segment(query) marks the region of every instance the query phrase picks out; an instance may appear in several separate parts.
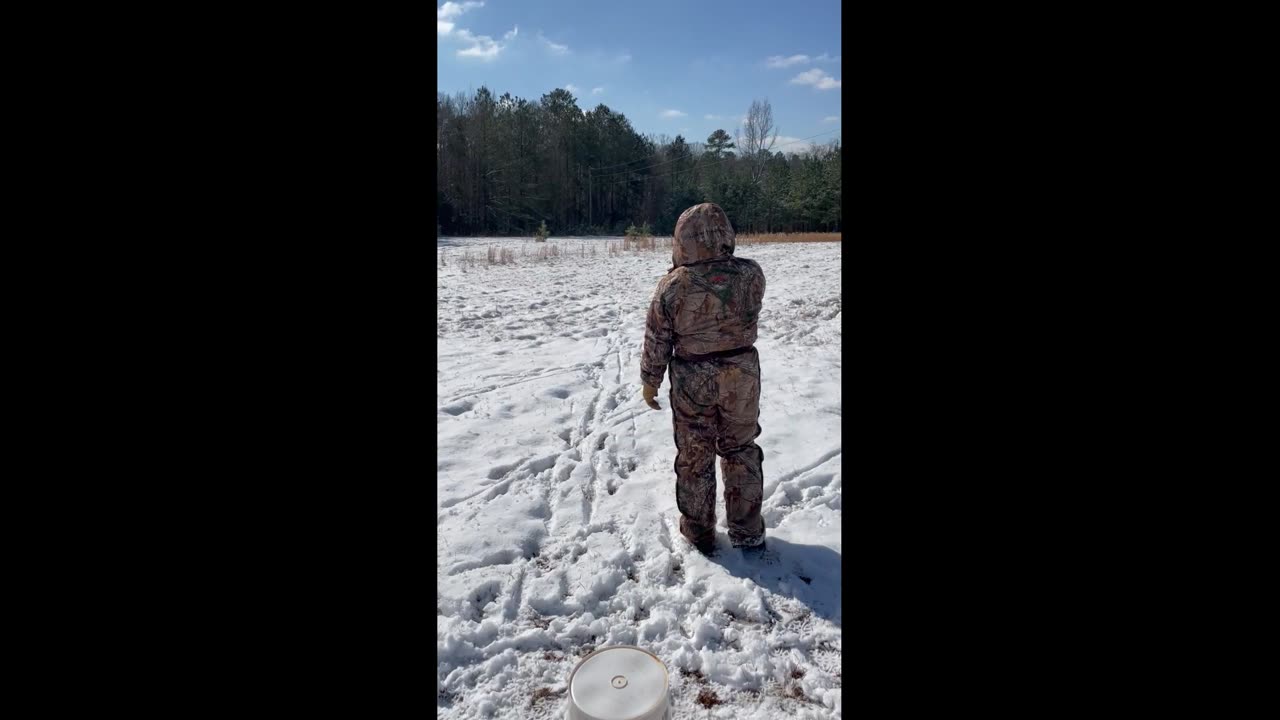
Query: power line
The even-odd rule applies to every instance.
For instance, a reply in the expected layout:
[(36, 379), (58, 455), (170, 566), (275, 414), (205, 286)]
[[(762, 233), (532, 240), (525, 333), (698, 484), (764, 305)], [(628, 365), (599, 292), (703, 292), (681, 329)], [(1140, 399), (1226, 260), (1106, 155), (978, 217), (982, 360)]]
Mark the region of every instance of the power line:
[(593, 168), (588, 167), (589, 171), (595, 171), (628, 165), (632, 163), (645, 161), (651, 158), (647, 157), (640, 157), (632, 160), (621, 163)]

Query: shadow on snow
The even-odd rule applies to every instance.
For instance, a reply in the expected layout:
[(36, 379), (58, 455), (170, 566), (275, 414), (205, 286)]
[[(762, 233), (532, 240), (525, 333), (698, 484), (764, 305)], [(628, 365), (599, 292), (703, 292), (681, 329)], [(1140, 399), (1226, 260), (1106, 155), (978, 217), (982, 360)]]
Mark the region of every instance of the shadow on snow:
[(795, 599), (810, 608), (814, 614), (830, 621), (838, 627), (841, 623), (841, 554), (824, 545), (803, 545), (768, 536), (766, 556), (745, 556), (741, 550), (720, 546), (708, 560), (724, 568), (733, 577), (748, 578), (775, 594)]

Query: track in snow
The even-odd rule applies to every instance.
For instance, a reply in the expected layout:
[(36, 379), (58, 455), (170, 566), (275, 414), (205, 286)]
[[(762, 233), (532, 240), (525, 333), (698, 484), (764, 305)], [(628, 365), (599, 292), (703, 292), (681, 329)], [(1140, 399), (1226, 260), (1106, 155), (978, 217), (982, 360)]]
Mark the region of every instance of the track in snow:
[[(646, 252), (582, 258), (567, 252), (557, 260), (463, 271), (456, 263), (437, 269), (439, 354), (437, 379), (438, 489), (438, 717), (563, 717), (567, 676), (576, 661), (600, 645), (627, 643), (649, 648), (672, 669), (673, 701), (678, 715), (706, 711), (695, 701), (701, 691), (711, 691), (737, 717), (840, 717), (840, 449), (839, 243), (740, 247), (738, 254), (761, 262), (768, 283), (760, 331), (766, 522), (772, 548), (766, 557), (749, 561), (727, 546), (719, 500), (721, 550), (710, 560), (687, 547), (676, 531), (671, 424), (664, 384), (658, 413), (643, 405), (638, 377), (645, 309), (670, 256)], [(569, 239), (561, 252), (579, 247)]]

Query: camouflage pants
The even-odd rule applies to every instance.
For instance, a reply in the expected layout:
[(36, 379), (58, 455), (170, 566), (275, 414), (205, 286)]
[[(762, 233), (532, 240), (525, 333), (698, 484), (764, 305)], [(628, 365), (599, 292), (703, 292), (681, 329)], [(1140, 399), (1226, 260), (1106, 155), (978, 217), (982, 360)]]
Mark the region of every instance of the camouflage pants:
[(758, 352), (752, 348), (739, 355), (691, 361), (673, 357), (669, 363), (670, 395), (677, 452), (675, 463), (677, 504), (682, 516), (679, 530), (691, 542), (704, 548), (714, 542), (716, 481), (713, 460), (719, 455), (724, 491), (729, 539), (737, 547), (756, 546), (764, 541), (765, 527), (761, 512), (763, 485), (763, 451), (754, 441), (761, 431), (759, 424), (760, 373)]

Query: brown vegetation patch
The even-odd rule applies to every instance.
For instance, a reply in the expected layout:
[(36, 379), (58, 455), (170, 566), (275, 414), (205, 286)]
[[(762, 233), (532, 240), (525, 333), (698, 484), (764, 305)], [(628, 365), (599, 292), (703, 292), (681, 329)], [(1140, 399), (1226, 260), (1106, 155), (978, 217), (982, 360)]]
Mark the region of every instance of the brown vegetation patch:
[(790, 683), (783, 696), (792, 698), (798, 701), (810, 703), (815, 703), (819, 702), (817, 699), (807, 696), (798, 682)]
[(709, 708), (722, 703), (714, 691), (704, 688), (700, 692), (697, 698), (697, 702), (707, 708)]
[(706, 684), (706, 676), (699, 670), (689, 670), (681, 668), (680, 673), (682, 677), (692, 677), (694, 681), (700, 684)]
[(548, 687), (541, 687), (535, 690), (531, 698), (530, 707), (534, 706), (548, 698), (560, 696), (564, 693), (564, 690), (553, 691)]

